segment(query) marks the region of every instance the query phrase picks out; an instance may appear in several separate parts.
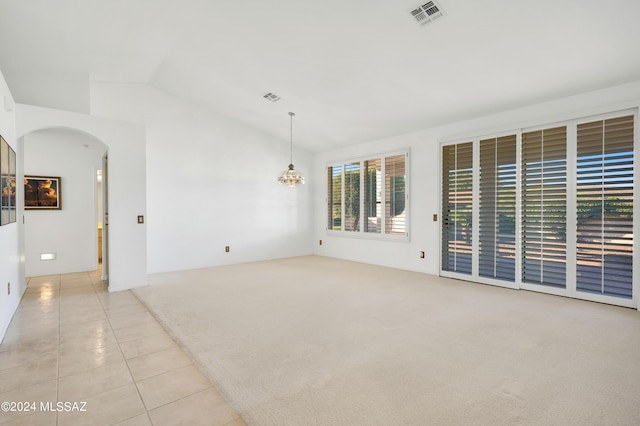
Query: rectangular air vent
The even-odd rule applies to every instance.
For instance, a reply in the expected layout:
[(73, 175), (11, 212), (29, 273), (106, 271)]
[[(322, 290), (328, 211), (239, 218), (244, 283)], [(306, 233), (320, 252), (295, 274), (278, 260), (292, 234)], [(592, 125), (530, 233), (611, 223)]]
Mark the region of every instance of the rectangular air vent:
[(411, 14), (417, 22), (421, 25), (425, 25), (434, 21), (443, 16), (442, 8), (440, 6), (436, 1), (433, 0), (419, 6), (415, 9), (411, 11)]
[(281, 99), (280, 97), (270, 92), (263, 96), (264, 98), (272, 102), (276, 102)]

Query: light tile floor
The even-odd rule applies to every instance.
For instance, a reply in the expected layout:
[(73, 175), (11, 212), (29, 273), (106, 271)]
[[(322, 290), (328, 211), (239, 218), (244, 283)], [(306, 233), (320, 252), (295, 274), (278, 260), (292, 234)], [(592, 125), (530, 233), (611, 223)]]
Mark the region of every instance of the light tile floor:
[[(225, 401), (162, 327), (130, 291), (109, 293), (100, 278), (100, 271), (88, 273), (79, 273), (30, 278), (20, 305), (0, 346), (0, 402), (27, 403), (31, 411), (0, 411), (0, 424), (6, 425), (197, 425), (241, 426), (246, 424)], [(86, 411), (65, 411), (82, 408), (82, 402)], [(56, 410), (59, 402), (63, 403), (61, 411)]]

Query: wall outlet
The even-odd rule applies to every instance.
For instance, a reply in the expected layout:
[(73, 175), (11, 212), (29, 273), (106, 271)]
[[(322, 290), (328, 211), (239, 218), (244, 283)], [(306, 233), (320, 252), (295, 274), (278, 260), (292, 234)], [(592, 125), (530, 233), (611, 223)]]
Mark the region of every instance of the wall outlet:
[(228, 252), (226, 253), (230, 252), (230, 246), (225, 246), (225, 252)]
[(7, 286), (8, 295), (10, 295), (11, 291), (10, 286), (10, 281), (9, 283), (8, 281)]
[(323, 241), (321, 240), (319, 240), (319, 245), (322, 245), (323, 243)]
[(419, 253), (419, 257), (420, 259), (424, 259), (425, 257), (425, 253), (424, 251), (420, 251)]

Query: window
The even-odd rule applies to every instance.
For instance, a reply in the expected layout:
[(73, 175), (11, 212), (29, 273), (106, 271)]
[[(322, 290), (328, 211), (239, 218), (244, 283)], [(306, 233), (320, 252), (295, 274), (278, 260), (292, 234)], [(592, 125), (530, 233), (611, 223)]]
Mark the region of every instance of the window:
[(406, 201), (405, 180), (406, 176), (405, 169), (405, 158), (404, 154), (385, 158), (385, 232), (388, 234), (405, 235), (406, 231), (406, 209), (405, 207)]
[(341, 230), (342, 228), (342, 165), (328, 166), (328, 225), (327, 229), (336, 230)]
[(327, 198), (328, 212), (327, 231), (341, 231), (343, 235), (367, 236), (383, 238), (408, 238), (408, 196), (407, 185), (408, 153), (403, 152), (341, 163), (328, 166), (328, 194)]
[(359, 231), (360, 221), (360, 165), (359, 161), (354, 163), (349, 163), (345, 165), (345, 186), (344, 190), (345, 216), (345, 230), (355, 232)]
[(381, 159), (364, 160), (364, 190), (364, 211), (365, 215), (364, 226), (364, 232), (369, 233), (380, 233), (382, 227), (381, 223), (382, 213), (381, 209), (382, 189), (382, 183), (381, 178), (382, 174), (381, 167)]

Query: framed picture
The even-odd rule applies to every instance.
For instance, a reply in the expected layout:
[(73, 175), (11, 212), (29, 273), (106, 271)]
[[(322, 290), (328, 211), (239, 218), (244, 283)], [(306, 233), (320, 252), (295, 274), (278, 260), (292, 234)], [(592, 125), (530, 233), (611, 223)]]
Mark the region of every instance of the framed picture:
[(9, 195), (9, 154), (10, 148), (7, 142), (0, 135), (0, 190), (1, 194), (0, 203), (0, 225), (4, 225), (8, 224), (10, 220)]
[(60, 177), (41, 176), (24, 176), (25, 210), (40, 210), (61, 209), (61, 181)]
[(9, 223), (15, 223), (17, 218), (16, 201), (16, 154), (14, 150), (9, 146), (9, 176), (7, 188), (8, 192), (9, 202)]

